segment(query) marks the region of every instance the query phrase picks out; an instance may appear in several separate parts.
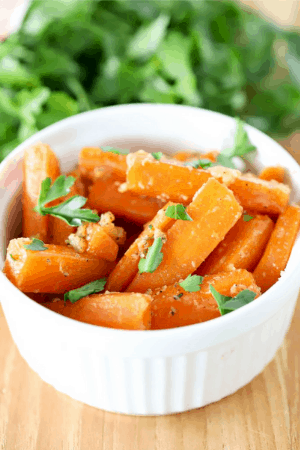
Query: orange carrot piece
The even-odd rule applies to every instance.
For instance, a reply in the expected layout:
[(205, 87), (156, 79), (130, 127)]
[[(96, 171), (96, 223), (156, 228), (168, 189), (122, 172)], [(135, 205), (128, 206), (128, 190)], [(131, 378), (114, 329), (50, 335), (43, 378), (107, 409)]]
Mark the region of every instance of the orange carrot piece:
[(64, 300), (43, 305), (54, 311), (76, 320), (90, 324), (112, 328), (135, 330), (141, 330), (150, 329), (151, 319), (151, 309), (150, 305), (152, 300), (151, 296), (145, 294), (133, 293), (111, 293), (107, 294), (94, 294), (78, 300), (74, 305), (69, 302), (64, 306)]
[(92, 255), (100, 259), (104, 259), (108, 261), (115, 261), (117, 257), (119, 247), (114, 240), (104, 230), (102, 226), (98, 223), (85, 223), (78, 228), (76, 233), (70, 235), (68, 239), (70, 244), (77, 252), (82, 253), (87, 253)]
[(241, 207), (230, 190), (212, 177), (196, 194), (191, 204), (187, 207), (186, 211), (193, 220), (189, 221), (177, 220), (173, 226), (168, 230), (166, 243), (162, 246), (163, 259), (161, 263), (153, 273), (147, 273), (137, 274), (135, 278), (126, 290), (133, 292), (144, 292), (154, 288), (172, 284), (195, 271), (199, 266), (223, 239), (227, 233), (237, 221), (243, 212)]
[(201, 169), (196, 169), (190, 166), (185, 166), (173, 160), (173, 164), (170, 160), (162, 159), (159, 161), (155, 160), (152, 155), (142, 151), (127, 155), (127, 176), (125, 185), (125, 189), (134, 192), (138, 194), (187, 204), (192, 201), (194, 195), (201, 186), (206, 183), (208, 179), (214, 177), (225, 184), (233, 181), (236, 177), (241, 175), (239, 171), (219, 166), (213, 167), (205, 170)]
[(285, 269), (300, 226), (300, 207), (296, 205), (292, 205), (287, 208), (284, 213), (279, 216), (272, 234), (264, 253), (253, 273), (256, 282), (261, 288), (263, 293), (279, 280), (281, 272)]
[(131, 192), (119, 192), (119, 188), (122, 183), (112, 176), (108, 178), (105, 176), (96, 181), (90, 188), (90, 191), (88, 199), (88, 204), (90, 208), (95, 209), (101, 213), (102, 212), (110, 211), (116, 216), (125, 218), (136, 223), (141, 224), (146, 223), (152, 219), (164, 203), (159, 200), (151, 198), (143, 197)]
[(57, 157), (48, 145), (40, 143), (38, 143), (25, 150), (23, 165), (23, 192), (22, 196), (23, 216), (23, 237), (36, 237), (46, 242), (48, 238), (48, 232), (49, 216), (42, 216), (33, 210), (37, 203), (40, 192), (42, 182), (46, 177), (50, 177), (54, 181), (60, 174), (59, 163)]
[(202, 283), (200, 291), (196, 292), (187, 292), (177, 283), (171, 286), (167, 286), (165, 290), (157, 290), (152, 294), (153, 300), (151, 307), (152, 314), (151, 323), (151, 329), (163, 329), (184, 326), (207, 321), (215, 318), (221, 315), (219, 311), (217, 303), (210, 291), (209, 285), (211, 285), (222, 295), (234, 297), (242, 290), (247, 289), (254, 291), (259, 296), (261, 291), (256, 285), (253, 276), (245, 270), (236, 270), (231, 272), (224, 272), (213, 275), (205, 276)]
[(126, 171), (127, 167), (126, 160), (126, 155), (118, 154), (108, 151), (104, 151), (98, 147), (83, 147), (79, 155), (79, 169), (81, 173), (84, 177), (89, 178), (95, 181), (98, 177), (102, 175), (102, 171), (109, 167), (109, 168), (113, 169), (115, 175), (122, 180), (125, 180), (126, 176)]
[[(56, 217), (49, 216), (49, 240), (52, 244), (61, 245), (66, 245), (66, 242), (70, 234), (75, 232), (76, 228), (69, 225), (64, 221)], [(76, 195), (84, 195), (84, 187), (80, 179), (79, 173), (78, 171), (74, 171), (66, 175), (68, 176), (72, 176), (77, 179), (74, 184), (70, 189), (69, 195), (57, 200), (52, 204), (58, 204)]]
[(225, 271), (229, 271), (234, 269), (246, 269), (250, 271), (254, 269), (261, 257), (269, 239), (274, 227), (274, 222), (267, 216), (259, 215), (247, 222), (240, 218), (233, 228), (227, 234), (224, 239), (197, 270), (197, 274), (202, 275), (213, 274)]
[(216, 159), (217, 156), (219, 152), (215, 151), (211, 151), (206, 153), (198, 153), (190, 151), (180, 151), (182, 152), (178, 152), (173, 155), (172, 154), (172, 158), (177, 160), (181, 162), (185, 162), (191, 159), (208, 159), (215, 163)]
[(268, 181), (274, 180), (280, 183), (284, 183), (285, 170), (283, 167), (279, 166), (271, 166), (263, 169), (258, 178)]
[(7, 278), (23, 292), (44, 293), (63, 293), (67, 291), (78, 287), (107, 275), (114, 265), (114, 264), (87, 254), (79, 254), (72, 248), (50, 244), (46, 244), (47, 250), (41, 251), (34, 251), (25, 249), (24, 244), (29, 245), (32, 239), (26, 238), (20, 238), (11, 240), (8, 247), (4, 270)]
[(257, 213), (275, 215), (281, 214), (287, 206), (289, 201), (290, 189), (287, 185), (273, 181), (268, 181), (262, 180), (253, 176), (245, 176), (238, 178), (232, 183), (228, 187), (232, 190), (236, 197), (240, 202), (244, 209), (254, 211)]
[(145, 228), (138, 238), (136, 239), (125, 253), (116, 266), (110, 274), (105, 288), (110, 291), (122, 291), (129, 285), (136, 275), (138, 271), (138, 265), (140, 258), (140, 254), (145, 252), (145, 251), (151, 244), (151, 240), (157, 230), (164, 233), (174, 224), (175, 220), (170, 218), (165, 215), (166, 208), (174, 204), (170, 202), (160, 210), (158, 212), (154, 218)]

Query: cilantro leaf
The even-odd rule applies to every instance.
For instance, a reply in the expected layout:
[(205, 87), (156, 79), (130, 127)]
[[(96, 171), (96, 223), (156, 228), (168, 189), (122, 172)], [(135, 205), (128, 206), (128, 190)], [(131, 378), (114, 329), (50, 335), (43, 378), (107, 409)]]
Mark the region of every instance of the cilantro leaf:
[(163, 245), (161, 236), (157, 238), (155, 238), (153, 244), (148, 248), (148, 252), (147, 253), (146, 258), (141, 258), (138, 265), (139, 271), (139, 273), (153, 273), (156, 269), (161, 263), (163, 259), (163, 255), (161, 252), (162, 245)]
[(211, 160), (204, 158), (202, 159), (197, 159), (185, 162), (184, 165), (187, 166), (191, 166), (194, 168), (198, 168), (200, 167), (204, 169), (209, 167), (213, 166), (213, 162)]
[(40, 239), (33, 238), (31, 243), (27, 245), (24, 244), (24, 248), (28, 250), (35, 251), (43, 251), (48, 249), (49, 248), (44, 245), (43, 241), (39, 240)]
[(236, 127), (235, 138), (234, 147), (222, 150), (221, 155), (227, 156), (229, 158), (238, 157), (242, 157), (251, 152), (255, 151), (256, 147), (251, 144), (247, 133), (244, 127), (244, 122), (240, 119), (236, 117)]
[(232, 161), (231, 157), (230, 157), (226, 155), (222, 153), (219, 154), (216, 159), (216, 163), (213, 164), (215, 165), (219, 165), (233, 169), (236, 169), (236, 167)]
[(79, 288), (71, 290), (64, 294), (64, 299), (65, 303), (68, 299), (71, 303), (74, 303), (82, 298), (92, 294), (100, 292), (104, 290), (104, 287), (106, 283), (106, 278), (103, 278), (89, 283)]
[(247, 214), (245, 214), (243, 215), (243, 219), (246, 223), (247, 222), (253, 219), (254, 217)]
[(41, 215), (51, 215), (65, 221), (69, 226), (81, 226), (82, 221), (93, 222), (97, 222), (100, 220), (99, 216), (88, 209), (80, 209), (88, 200), (84, 197), (76, 195), (55, 206), (47, 207), (44, 205), (52, 201), (65, 196), (70, 192), (70, 187), (75, 183), (75, 178), (62, 175), (56, 179), (51, 187), (51, 179), (47, 178), (42, 182), (41, 187), (40, 194), (37, 205), (34, 209), (37, 212)]
[(109, 152), (122, 155), (122, 154), (125, 155), (129, 153), (129, 151), (128, 149), (124, 149), (116, 148), (108, 146), (103, 146), (105, 147), (101, 147), (101, 150), (105, 152)]
[(246, 289), (242, 291), (234, 297), (226, 296), (221, 294), (210, 284), (210, 290), (218, 305), (221, 315), (224, 315), (245, 305), (253, 301), (256, 296), (256, 293), (252, 291)]
[(194, 275), (188, 275), (188, 276), (185, 280), (178, 284), (186, 291), (189, 292), (196, 292), (200, 291), (203, 278), (202, 276)]
[(152, 153), (152, 155), (156, 160), (160, 160), (163, 156), (163, 153), (161, 152), (156, 152)]
[(174, 219), (181, 220), (192, 221), (192, 219), (186, 212), (186, 208), (181, 204), (174, 204), (176, 205), (172, 205), (168, 206), (165, 212), (165, 214), (166, 216)]

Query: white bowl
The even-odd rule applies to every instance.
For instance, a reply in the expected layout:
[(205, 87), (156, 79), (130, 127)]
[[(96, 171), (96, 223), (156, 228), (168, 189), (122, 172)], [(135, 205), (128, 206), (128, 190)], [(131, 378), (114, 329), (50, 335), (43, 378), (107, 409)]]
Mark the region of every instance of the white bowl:
[[(117, 330), (81, 323), (59, 315), (34, 302), (21, 292), (0, 272), (1, 301), (10, 330), (21, 354), (33, 370), (58, 390), (87, 404), (109, 411), (131, 414), (152, 415), (175, 413), (203, 406), (216, 401), (234, 392), (252, 380), (270, 361), (281, 344), (291, 321), (300, 285), (300, 239), (295, 245), (287, 267), (279, 281), (256, 301), (232, 313), (207, 322), (174, 329), (150, 331), (135, 331)], [(139, 104), (108, 107), (71, 117), (49, 127), (31, 137), (10, 154), (0, 166), (0, 209), (1, 263), (3, 263), (7, 242), (20, 228), (20, 200), (22, 173), (21, 168), (24, 149), (35, 142), (40, 141), (51, 144), (61, 161), (63, 170), (70, 170), (76, 162), (80, 147), (88, 145), (115, 145), (126, 148), (174, 151), (186, 148), (203, 149), (221, 149), (233, 143), (235, 124), (233, 119), (220, 114), (190, 107), (169, 105)], [(258, 149), (254, 164), (259, 169), (265, 166), (279, 164), (287, 169), (293, 190), (292, 201), (300, 200), (300, 168), (293, 158), (278, 144), (258, 130), (246, 126), (251, 141)]]

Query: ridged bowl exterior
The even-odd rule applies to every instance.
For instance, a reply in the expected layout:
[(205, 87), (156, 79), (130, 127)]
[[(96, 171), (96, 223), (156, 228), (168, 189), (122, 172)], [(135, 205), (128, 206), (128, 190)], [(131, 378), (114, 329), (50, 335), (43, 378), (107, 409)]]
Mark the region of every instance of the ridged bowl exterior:
[[(281, 344), (291, 321), (300, 286), (299, 247), (298, 241), (285, 274), (268, 292), (251, 304), (229, 315), (201, 324), (170, 330), (136, 332), (110, 329), (83, 324), (61, 316), (38, 305), (20, 292), (1, 274), (1, 302), (13, 338), (22, 356), (40, 377), (60, 391), (89, 405), (109, 411), (137, 415), (157, 415), (174, 413), (197, 408), (216, 401), (231, 394), (252, 380), (270, 361)], [(65, 170), (69, 170), (77, 157), (73, 152), (70, 160), (70, 151), (77, 153), (82, 145), (106, 144), (100, 125), (110, 123), (112, 138), (114, 129), (122, 128), (123, 135), (127, 138), (143, 140), (143, 135), (149, 138), (148, 127), (149, 121), (156, 141), (169, 142), (171, 153), (174, 140), (178, 141), (175, 148), (184, 148), (184, 140), (187, 135), (197, 148), (222, 148), (223, 137), (213, 138), (213, 132), (218, 124), (224, 137), (225, 129), (233, 129), (233, 120), (224, 116), (193, 108), (162, 105), (127, 105), (95, 111), (66, 120), (41, 132), (18, 148), (0, 167), (0, 199), (2, 250), (3, 256), (7, 241), (18, 227), (18, 220), (9, 223), (10, 216), (19, 217), (18, 195), (20, 191), (22, 151), (27, 145), (38, 140), (49, 143), (63, 160)], [(250, 139), (255, 141), (259, 151), (258, 166), (275, 164), (276, 158), (283, 161), (282, 165), (289, 169), (295, 193), (295, 201), (299, 197), (300, 169), (294, 160), (276, 143), (261, 133), (249, 127)], [(195, 129), (200, 120), (204, 121), (206, 138), (201, 139), (201, 130)], [(169, 127), (166, 136), (161, 127), (165, 116), (169, 118), (171, 113), (172, 121), (165, 120)], [(124, 124), (124, 116), (127, 124), (135, 120), (126, 132)], [(84, 130), (92, 139), (85, 141), (82, 135)], [(272, 161), (265, 146), (265, 141), (270, 146)]]

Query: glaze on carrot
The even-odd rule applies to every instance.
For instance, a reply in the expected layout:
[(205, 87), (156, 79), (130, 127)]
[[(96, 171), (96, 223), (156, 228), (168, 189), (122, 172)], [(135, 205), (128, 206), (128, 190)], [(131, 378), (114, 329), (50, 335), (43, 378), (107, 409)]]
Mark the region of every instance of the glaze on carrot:
[(151, 305), (152, 316), (151, 321), (151, 329), (163, 329), (184, 326), (207, 321), (215, 318), (221, 315), (219, 311), (217, 303), (210, 291), (209, 285), (212, 285), (217, 291), (223, 295), (233, 297), (243, 290), (248, 289), (254, 291), (259, 296), (261, 291), (257, 286), (251, 273), (244, 270), (237, 270), (229, 272), (224, 272), (213, 275), (205, 276), (201, 285), (200, 291), (196, 292), (187, 292), (177, 283), (164, 289), (157, 289), (152, 293), (153, 301)]
[(142, 292), (159, 287), (172, 284), (181, 279), (185, 279), (189, 274), (193, 273), (223, 239), (227, 233), (235, 224), (242, 214), (242, 209), (230, 190), (212, 177), (196, 194), (192, 202), (186, 209), (186, 213), (194, 220), (188, 221), (177, 220), (173, 226), (169, 229), (166, 235), (166, 243), (162, 246), (163, 259), (161, 263), (153, 273), (144, 273), (138, 274), (126, 290), (133, 292)]
[(235, 226), (230, 230), (223, 240), (198, 269), (197, 274), (201, 275), (214, 274), (219, 272), (228, 271), (235, 269), (245, 269), (251, 271), (254, 269), (262, 255), (274, 227), (274, 222), (267, 216), (259, 215), (248, 221), (244, 221), (243, 217), (239, 219)]
[(55, 154), (47, 144), (38, 143), (25, 150), (23, 165), (23, 177), (22, 212), (23, 216), (22, 220), (23, 234), (24, 237), (35, 237), (44, 241), (48, 241), (48, 236), (49, 216), (42, 216), (33, 210), (36, 205), (39, 197), (42, 181), (49, 176), (54, 181), (60, 174), (59, 162)]
[(160, 200), (141, 196), (131, 192), (120, 192), (119, 189), (122, 183), (108, 172), (106, 174), (97, 180), (90, 188), (90, 192), (88, 198), (88, 204), (90, 208), (95, 209), (100, 213), (110, 211), (118, 217), (121, 217), (139, 224), (144, 224), (152, 220), (155, 215), (163, 205), (165, 203)]
[(264, 253), (253, 273), (257, 285), (261, 287), (262, 292), (264, 292), (272, 286), (279, 279), (281, 272), (285, 269), (300, 226), (300, 207), (296, 205), (292, 205), (287, 207), (286, 211), (278, 217), (276, 224)]
[(123, 291), (131, 282), (138, 272), (138, 265), (140, 258), (140, 254), (144, 254), (147, 249), (152, 243), (154, 234), (158, 232), (162, 232), (164, 233), (174, 224), (175, 220), (166, 216), (164, 211), (170, 206), (174, 204), (170, 202), (159, 211), (151, 222), (145, 226), (145, 228), (138, 238), (136, 239), (125, 253), (111, 273), (109, 275), (106, 287), (109, 291)]
[(42, 251), (33, 251), (27, 249), (23, 246), (31, 243), (31, 239), (27, 238), (19, 238), (10, 241), (7, 251), (7, 255), (5, 263), (4, 272), (9, 280), (23, 292), (46, 293), (63, 293), (67, 291), (78, 287), (107, 275), (110, 271), (114, 264), (87, 254), (79, 254), (72, 248), (50, 244), (44, 244), (49, 249)]
[(42, 305), (69, 318), (94, 325), (120, 329), (137, 330), (143, 330), (150, 329), (151, 319), (151, 309), (150, 307), (152, 299), (150, 295), (135, 293), (110, 293), (106, 294), (95, 294), (82, 298), (72, 305), (69, 301), (64, 306), (64, 300)]

